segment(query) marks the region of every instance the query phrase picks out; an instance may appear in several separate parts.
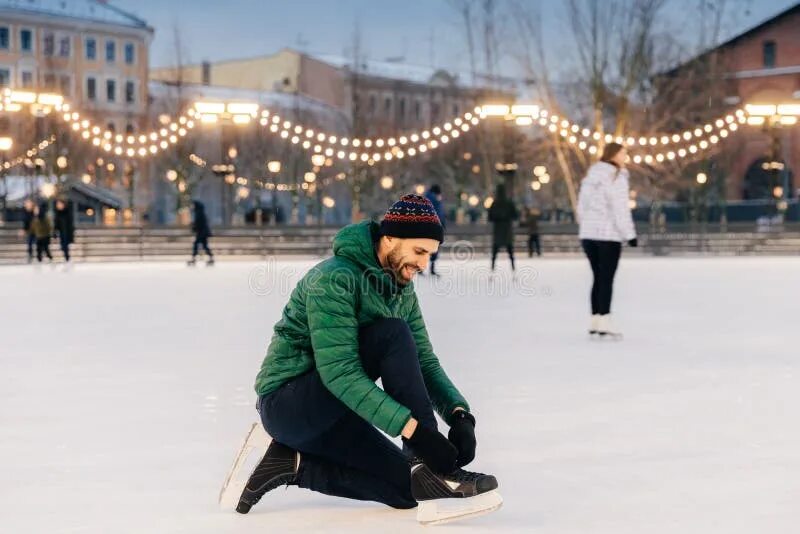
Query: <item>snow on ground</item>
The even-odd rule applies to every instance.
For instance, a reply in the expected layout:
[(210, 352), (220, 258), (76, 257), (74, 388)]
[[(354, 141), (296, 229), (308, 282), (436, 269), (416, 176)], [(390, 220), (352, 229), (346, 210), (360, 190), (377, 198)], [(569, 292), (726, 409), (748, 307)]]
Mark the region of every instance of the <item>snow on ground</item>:
[[(435, 528), (445, 531), (567, 533), (795, 533), (800, 522), (800, 429), (796, 319), (800, 286), (799, 258), (622, 259), (614, 307), (627, 336), (623, 342), (591, 342), (586, 335), (588, 267), (581, 258), (522, 261), (526, 271), (512, 288), (504, 275), (488, 283), (483, 259), (463, 264), (441, 263), (452, 270), (438, 287), (423, 278), (417, 286), (432, 339), (446, 368), (473, 405), (478, 420), (479, 456), (471, 468), (497, 474), (506, 503), (500, 512), (471, 522)], [(295, 279), (312, 261), (282, 261), (268, 264), (227, 263), (190, 269), (180, 264), (76, 265), (72, 271), (25, 266), (0, 268), (2, 343), (0, 362), (0, 531), (7, 533), (129, 533), (400, 532), (419, 530), (412, 511), (394, 511), (375, 504), (345, 501), (294, 488), (272, 492), (247, 517), (217, 510), (218, 489), (249, 423), (256, 419), (252, 384), (272, 329)]]

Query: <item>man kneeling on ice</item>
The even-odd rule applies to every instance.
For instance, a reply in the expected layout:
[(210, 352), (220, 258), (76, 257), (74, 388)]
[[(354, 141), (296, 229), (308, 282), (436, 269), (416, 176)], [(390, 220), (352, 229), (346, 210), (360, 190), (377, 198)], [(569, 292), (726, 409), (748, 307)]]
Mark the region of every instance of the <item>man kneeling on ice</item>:
[[(461, 470), (476, 457), (475, 420), (466, 401), (442, 369), (429, 340), (411, 279), (425, 268), (443, 240), (443, 229), (431, 203), (422, 196), (408, 195), (393, 204), (380, 223), (365, 222), (344, 227), (333, 241), (334, 256), (313, 267), (296, 286), (277, 325), (256, 382), (260, 419), (273, 440), (260, 464), (253, 470), (236, 510), (245, 514), (267, 492), (282, 485), (294, 485), (334, 496), (381, 502), (395, 508), (418, 508), (419, 521), (435, 522), (488, 512), (501, 506), (494, 476)], [(450, 427), (448, 439), (438, 432), (434, 409)], [(402, 435), (403, 451), (379, 431), (394, 437)], [(445, 509), (439, 507), (440, 499), (451, 499)], [(374, 383), (381, 377), (383, 390)]]

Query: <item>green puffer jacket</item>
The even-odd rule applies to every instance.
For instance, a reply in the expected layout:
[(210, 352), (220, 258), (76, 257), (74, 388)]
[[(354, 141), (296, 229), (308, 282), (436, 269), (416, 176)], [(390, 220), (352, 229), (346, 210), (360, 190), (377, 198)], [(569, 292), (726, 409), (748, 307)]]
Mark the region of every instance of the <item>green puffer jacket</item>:
[(396, 401), (369, 379), (360, 362), (358, 342), (358, 328), (382, 318), (402, 318), (408, 323), (416, 344), (424, 381), (435, 409), (446, 421), (456, 407), (470, 408), (466, 401), (446, 375), (433, 351), (412, 284), (400, 288), (379, 266), (374, 249), (374, 240), (379, 228), (377, 224), (368, 221), (343, 228), (333, 241), (334, 256), (313, 267), (296, 286), (277, 325), (255, 385), (258, 395), (268, 394), (293, 378), (316, 369), (326, 387), (351, 410), (391, 436), (398, 436), (411, 414), (410, 410)]

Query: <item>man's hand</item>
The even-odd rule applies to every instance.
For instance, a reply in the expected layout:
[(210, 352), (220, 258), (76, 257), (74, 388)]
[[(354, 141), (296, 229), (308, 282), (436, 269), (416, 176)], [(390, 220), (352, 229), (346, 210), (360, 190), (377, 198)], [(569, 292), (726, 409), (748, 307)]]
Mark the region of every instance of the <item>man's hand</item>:
[(457, 467), (462, 467), (468, 464), (474, 459), (476, 451), (475, 422), (474, 416), (468, 412), (462, 409), (458, 409), (450, 416), (450, 430), (448, 436), (449, 441), (458, 449)]
[(455, 446), (446, 438), (436, 430), (418, 424), (410, 437), (406, 438), (404, 433), (404, 440), (416, 455), (420, 457), (426, 465), (435, 472), (445, 474), (450, 473), (455, 469), (458, 452)]

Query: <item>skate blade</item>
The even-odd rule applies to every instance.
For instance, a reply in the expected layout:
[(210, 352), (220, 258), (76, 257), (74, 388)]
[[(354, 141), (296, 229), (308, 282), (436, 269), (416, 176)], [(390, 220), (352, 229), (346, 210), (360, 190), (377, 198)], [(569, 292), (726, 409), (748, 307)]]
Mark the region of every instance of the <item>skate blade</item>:
[(424, 525), (436, 525), (486, 515), (499, 509), (503, 505), (503, 500), (497, 489), (473, 497), (465, 498), (439, 499), (418, 502), (417, 521)]
[[(219, 494), (219, 504), (221, 508), (231, 510), (235, 509), (251, 473), (266, 452), (270, 438), (260, 423), (253, 423), (250, 428), (226, 477)], [(250, 469), (242, 469), (248, 464), (252, 464)], [(241, 473), (245, 473), (244, 478)]]
[(590, 339), (600, 341), (619, 341), (623, 340), (623, 334), (601, 333), (590, 334)]

